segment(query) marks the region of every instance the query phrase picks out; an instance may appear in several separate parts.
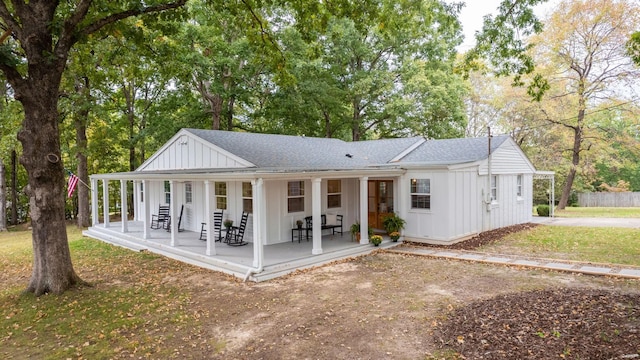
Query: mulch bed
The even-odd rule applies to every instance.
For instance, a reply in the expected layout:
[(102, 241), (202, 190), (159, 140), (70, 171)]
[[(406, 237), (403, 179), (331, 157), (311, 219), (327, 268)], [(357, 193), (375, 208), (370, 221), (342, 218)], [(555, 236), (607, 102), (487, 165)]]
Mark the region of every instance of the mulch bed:
[[(640, 294), (631, 294), (598, 289), (567, 288), (563, 287), (501, 295), (469, 304), (453, 310), (447, 315), (445, 320), (436, 325), (435, 336), (443, 350), (455, 351), (456, 358), (464, 359), (640, 359)], [(473, 250), (483, 245), (501, 240), (505, 235), (533, 228), (539, 225), (528, 223), (484, 232), (473, 238), (450, 246), (422, 245), (432, 247), (467, 250)]]

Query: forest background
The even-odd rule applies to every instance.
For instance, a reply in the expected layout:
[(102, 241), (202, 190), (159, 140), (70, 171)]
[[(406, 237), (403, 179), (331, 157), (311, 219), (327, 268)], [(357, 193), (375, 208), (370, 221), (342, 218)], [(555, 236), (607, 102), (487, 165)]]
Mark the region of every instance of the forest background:
[[(459, 18), (461, 3), (407, 0), (337, 1), (216, 1), (192, 0), (176, 13), (130, 17), (107, 26), (85, 38), (71, 50), (61, 84), (58, 109), (63, 167), (87, 182), (89, 174), (133, 170), (181, 128), (185, 127), (340, 138), (349, 141), (420, 135), (432, 139), (485, 136), (490, 125), (492, 133), (510, 133), (539, 170), (555, 170), (557, 191), (570, 206), (572, 193), (582, 191), (640, 191), (640, 161), (637, 56), (633, 33), (640, 28), (638, 1), (559, 1), (539, 25), (530, 13), (498, 12), (530, 26), (506, 28), (499, 17), (488, 18), (476, 48), (461, 53), (457, 50), (463, 39)], [(7, 79), (0, 73), (0, 208), (7, 224), (28, 221), (27, 173), (18, 161), (23, 149), (17, 137), (25, 113)], [(78, 226), (88, 226), (88, 191), (82, 184), (73, 198), (67, 200), (67, 218), (78, 218)], [(501, 53), (500, 37), (520, 46), (522, 57)], [(11, 38), (3, 37), (1, 51), (14, 51)], [(545, 191), (538, 191), (536, 201), (546, 202)], [(492, 26), (500, 26), (500, 34), (491, 34)], [(521, 1), (529, 5), (545, 1)], [(116, 187), (111, 196), (120, 199)]]

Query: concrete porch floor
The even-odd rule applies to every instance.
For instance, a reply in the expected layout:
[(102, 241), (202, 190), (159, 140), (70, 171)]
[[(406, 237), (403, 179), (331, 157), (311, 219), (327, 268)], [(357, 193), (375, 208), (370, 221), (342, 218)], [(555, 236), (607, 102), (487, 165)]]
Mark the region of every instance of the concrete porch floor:
[(149, 251), (198, 266), (227, 273), (244, 279), (248, 278), (254, 281), (262, 281), (285, 275), (299, 269), (303, 269), (317, 266), (341, 259), (367, 254), (379, 248), (387, 248), (395, 246), (400, 243), (391, 242), (388, 238), (384, 238), (383, 243), (378, 247), (368, 244), (362, 245), (351, 240), (351, 233), (322, 235), (322, 254), (312, 255), (312, 241), (290, 241), (264, 246), (264, 256), (263, 271), (249, 275), (254, 265), (254, 251), (252, 243), (242, 246), (230, 246), (224, 243), (214, 242), (216, 255), (206, 256), (206, 241), (199, 240), (199, 232), (188, 231), (178, 232), (176, 239), (176, 246), (170, 246), (171, 234), (163, 229), (150, 230), (150, 239), (143, 239), (143, 223), (136, 221), (128, 221), (128, 231), (123, 234), (120, 222), (111, 222), (109, 226), (105, 228), (103, 223), (96, 225), (83, 232), (84, 235), (116, 245), (139, 251)]

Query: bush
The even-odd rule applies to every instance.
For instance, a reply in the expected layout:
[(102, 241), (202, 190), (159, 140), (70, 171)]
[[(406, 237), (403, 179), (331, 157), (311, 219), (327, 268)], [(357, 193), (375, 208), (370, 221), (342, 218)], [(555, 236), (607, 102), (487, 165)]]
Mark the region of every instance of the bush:
[(538, 205), (537, 210), (538, 217), (539, 216), (548, 217), (550, 212), (550, 209), (549, 205)]

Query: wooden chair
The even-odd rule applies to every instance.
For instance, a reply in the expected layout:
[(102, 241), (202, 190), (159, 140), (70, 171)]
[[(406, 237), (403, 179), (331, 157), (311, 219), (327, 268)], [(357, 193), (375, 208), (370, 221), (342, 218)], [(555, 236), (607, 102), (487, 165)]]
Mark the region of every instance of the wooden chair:
[(243, 241), (243, 238), (246, 227), (247, 222), (249, 213), (244, 212), (241, 219), (239, 227), (232, 226), (228, 231), (225, 237), (227, 244), (231, 246), (241, 246), (249, 244)]
[(169, 205), (159, 205), (159, 207), (158, 214), (153, 214), (152, 217), (151, 225), (151, 229), (157, 229), (164, 228), (167, 221), (170, 217), (170, 209)]
[[(221, 242), (223, 237), (222, 234), (223, 230), (222, 228), (223, 214), (224, 210), (214, 212), (213, 220), (214, 230), (214, 235), (217, 234), (216, 242)], [(206, 224), (204, 221), (201, 225), (200, 240), (206, 240)]]
[[(181, 208), (179, 216), (178, 227), (178, 232), (181, 232), (185, 230), (182, 228), (181, 227), (181, 221), (183, 214), (184, 209), (184, 205), (182, 205)], [(172, 224), (171, 218), (169, 215), (168, 218), (166, 222), (166, 226), (165, 228), (167, 232), (171, 231), (171, 222)]]

